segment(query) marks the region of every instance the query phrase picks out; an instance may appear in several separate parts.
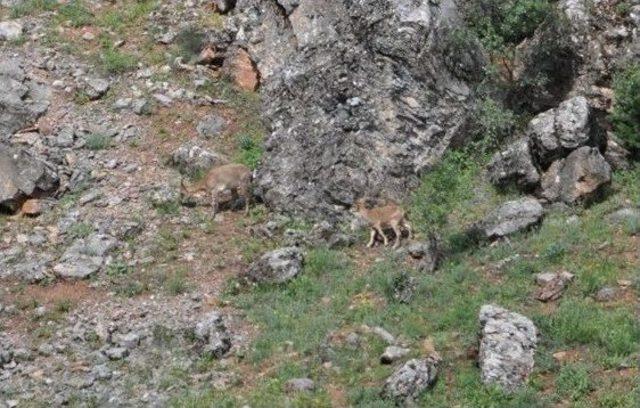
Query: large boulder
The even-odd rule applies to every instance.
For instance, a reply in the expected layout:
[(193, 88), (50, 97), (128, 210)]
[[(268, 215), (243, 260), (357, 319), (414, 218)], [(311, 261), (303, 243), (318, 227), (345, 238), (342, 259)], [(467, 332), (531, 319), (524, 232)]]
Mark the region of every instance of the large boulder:
[(530, 122), (526, 133), (530, 139), (532, 152), (539, 164), (546, 169), (553, 161), (565, 157), (572, 151), (583, 146), (602, 146), (606, 139), (604, 131), (597, 123), (596, 117), (586, 98), (579, 96), (562, 102), (558, 108), (541, 113)]
[(611, 167), (596, 148), (583, 147), (574, 151), (565, 159), (554, 162), (547, 172), (543, 175), (540, 196), (549, 201), (561, 201), (567, 204), (573, 204), (590, 201), (598, 198), (611, 182), (612, 172)]
[(20, 62), (14, 59), (1, 59), (0, 64), (0, 99), (0, 141), (6, 141), (13, 133), (34, 123), (48, 108), (51, 94), (49, 88), (29, 78)]
[(246, 49), (260, 72), (264, 116), (271, 132), (266, 141), (264, 158), (257, 175), (259, 192), (269, 206), (285, 211), (321, 215), (334, 214), (351, 205), (356, 197), (364, 195), (387, 195), (399, 199), (419, 184), (419, 173), (429, 169), (452, 143), (460, 140), (473, 101), (472, 90), (468, 83), (481, 70), (485, 61), (479, 45), (473, 41), (454, 41), (451, 35), (463, 25), (454, 2), (450, 0), (436, 2), (399, 0), (372, 0), (355, 2), (346, 0), (305, 0), (284, 2), (285, 7), (275, 1), (239, 0), (235, 38), (236, 46)]
[(251, 282), (258, 283), (277, 284), (284, 283), (294, 278), (301, 273), (303, 268), (304, 256), (302, 250), (297, 247), (287, 247), (268, 252), (250, 266), (248, 270), (242, 275)]
[(534, 163), (531, 155), (529, 143), (527, 138), (522, 138), (509, 145), (506, 149), (495, 154), (488, 166), (488, 173), (490, 181), (496, 186), (500, 188), (506, 188), (511, 185), (516, 185), (521, 191), (530, 191), (536, 188), (540, 180), (540, 175)]
[(537, 341), (537, 329), (531, 320), (524, 316), (493, 305), (483, 305), (480, 311), (479, 317), (481, 328), (481, 334), (479, 354), (479, 359), (482, 383), (498, 385), (506, 391), (514, 391), (524, 383), (533, 370), (534, 364), (534, 357)]
[(423, 359), (411, 359), (393, 373), (385, 382), (381, 397), (395, 401), (399, 406), (411, 406), (420, 395), (422, 393), (436, 382), (438, 373), (439, 357), (435, 356), (431, 356)]
[(58, 188), (59, 180), (54, 167), (50, 164), (36, 157), (29, 152), (23, 149), (16, 149), (0, 143), (0, 210), (14, 212), (18, 210), (20, 206), (27, 198), (40, 196), (53, 192)]
[(486, 239), (495, 239), (505, 237), (514, 233), (525, 230), (538, 223), (542, 220), (544, 213), (542, 205), (535, 198), (525, 197), (517, 200), (506, 202), (492, 211), (480, 222), (475, 226), (481, 236)]

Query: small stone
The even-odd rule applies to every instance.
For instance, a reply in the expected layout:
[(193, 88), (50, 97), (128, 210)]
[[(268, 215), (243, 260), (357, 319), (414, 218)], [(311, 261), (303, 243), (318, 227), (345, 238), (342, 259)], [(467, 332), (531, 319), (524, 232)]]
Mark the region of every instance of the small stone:
[(110, 360), (121, 360), (128, 356), (130, 351), (126, 348), (122, 347), (114, 347), (105, 350), (104, 353)]
[(224, 129), (226, 125), (226, 121), (223, 117), (216, 115), (212, 115), (199, 122), (196, 128), (199, 135), (203, 137), (208, 139), (213, 138), (220, 136)]
[(34, 217), (40, 215), (43, 211), (43, 206), (41, 201), (37, 199), (28, 199), (22, 204), (20, 212), (24, 215), (28, 216), (32, 216)]
[(44, 343), (39, 346), (37, 350), (39, 354), (46, 357), (51, 355), (54, 353), (54, 349), (52, 345), (47, 343)]
[(377, 335), (383, 340), (387, 343), (391, 345), (395, 344), (395, 337), (382, 327), (375, 327), (371, 329), (372, 333), (376, 334)]
[(124, 347), (130, 350), (136, 348), (140, 343), (140, 335), (131, 331), (130, 333), (118, 335), (113, 335), (113, 342), (122, 347)]
[(0, 41), (13, 41), (17, 40), (22, 36), (23, 30), (23, 25), (16, 21), (0, 21)]
[(160, 35), (157, 39), (158, 42), (167, 45), (172, 43), (175, 39), (177, 35), (175, 32), (169, 31), (165, 33)]
[(86, 41), (92, 41), (95, 39), (95, 35), (91, 32), (87, 31), (82, 36), (82, 38)]
[(196, 324), (194, 331), (195, 336), (200, 342), (204, 353), (212, 355), (215, 358), (219, 359), (225, 356), (230, 350), (232, 345), (230, 336), (220, 314), (216, 312), (211, 312)]
[(514, 233), (525, 230), (541, 222), (544, 214), (542, 205), (534, 198), (527, 197), (507, 202), (495, 209), (486, 216), (476, 227), (485, 239), (495, 239), (505, 237)]
[(400, 406), (412, 406), (420, 395), (430, 387), (434, 385), (437, 379), (438, 371), (438, 367), (440, 360), (436, 354), (423, 359), (414, 359), (410, 360), (392, 374), (385, 382), (381, 395), (383, 398), (393, 400)]
[(85, 91), (90, 100), (96, 100), (100, 98), (105, 95), (110, 88), (111, 84), (107, 80), (100, 78), (89, 78), (85, 80), (86, 84)]
[(380, 359), (382, 364), (391, 364), (399, 360), (404, 357), (410, 353), (410, 349), (394, 346), (388, 346), (385, 350)]
[(288, 380), (285, 384), (285, 390), (288, 392), (301, 392), (312, 391), (315, 389), (315, 385), (314, 381), (308, 378), (299, 378), (295, 379)]
[(606, 302), (614, 301), (617, 295), (617, 291), (615, 288), (609, 287), (604, 287), (600, 289), (599, 289), (595, 295), (595, 297), (596, 301), (605, 303)]
[(303, 270), (304, 256), (299, 247), (285, 247), (265, 253), (260, 259), (253, 263), (245, 273), (243, 273), (243, 277), (251, 282), (275, 284), (284, 283), (296, 277)]
[(96, 379), (101, 380), (108, 380), (112, 378), (112, 373), (108, 366), (104, 364), (100, 364), (102, 365), (95, 366), (92, 371), (95, 376)]

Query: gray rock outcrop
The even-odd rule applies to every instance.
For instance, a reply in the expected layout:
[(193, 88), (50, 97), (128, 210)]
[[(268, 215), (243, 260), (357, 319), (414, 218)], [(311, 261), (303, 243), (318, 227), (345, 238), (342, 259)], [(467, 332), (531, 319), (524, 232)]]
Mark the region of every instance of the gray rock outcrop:
[(481, 334), (479, 354), (479, 359), (482, 381), (486, 384), (494, 384), (500, 386), (506, 391), (513, 391), (524, 384), (534, 367), (534, 357), (537, 341), (537, 330), (531, 320), (521, 315), (493, 305), (483, 305), (480, 311), (479, 317), (481, 328)]
[(367, 193), (402, 197), (418, 184), (418, 174), (430, 168), (461, 132), (466, 121), (473, 95), (467, 81), (484, 65), (484, 57), (476, 43), (462, 44), (450, 40), (450, 34), (462, 25), (454, 1), (416, 2), (401, 0), (379, 0), (363, 2), (340, 0), (287, 2), (285, 7), (274, 1), (239, 0), (236, 8), (243, 11), (235, 38), (236, 46), (247, 49), (260, 72), (262, 94), (269, 96), (264, 99), (263, 113), (271, 132), (265, 143), (265, 153), (257, 177), (258, 190), (268, 205), (279, 210), (320, 215), (332, 214), (351, 205), (354, 199)]
[(117, 246), (117, 241), (112, 237), (102, 234), (94, 234), (86, 238), (82, 238), (75, 240), (69, 248), (64, 253), (57, 264), (53, 268), (55, 273), (59, 276), (65, 278), (86, 278), (99, 271), (105, 261), (107, 254)]
[(510, 145), (504, 150), (495, 154), (488, 166), (488, 171), (490, 182), (500, 188), (505, 188), (514, 183), (521, 191), (530, 191), (536, 188), (540, 180), (540, 175), (538, 170), (534, 164), (531, 154), (528, 138), (521, 138)]
[(527, 131), (527, 135), (531, 142), (532, 152), (539, 164), (544, 168), (548, 167), (555, 160), (566, 157), (568, 153), (582, 146), (601, 146), (605, 140), (605, 136), (601, 128), (597, 125), (593, 111), (586, 98), (580, 96), (561, 102), (558, 108), (541, 113), (530, 122)]

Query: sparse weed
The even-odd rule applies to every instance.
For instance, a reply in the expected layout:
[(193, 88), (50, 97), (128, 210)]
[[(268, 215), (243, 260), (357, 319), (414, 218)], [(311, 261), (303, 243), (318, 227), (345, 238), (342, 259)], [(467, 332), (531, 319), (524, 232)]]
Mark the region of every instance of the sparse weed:
[(24, 0), (16, 3), (11, 9), (11, 18), (19, 18), (27, 15), (31, 15), (42, 12), (47, 11), (51, 11), (55, 9), (58, 4), (58, 0)]
[(89, 236), (93, 232), (93, 228), (90, 224), (84, 223), (76, 223), (69, 228), (68, 235), (74, 239), (85, 238)]
[(95, 133), (88, 136), (85, 141), (85, 145), (87, 149), (97, 151), (106, 149), (110, 147), (112, 143), (112, 138), (107, 135), (99, 133)]
[(58, 10), (58, 19), (64, 22), (68, 22), (73, 27), (81, 27), (90, 24), (94, 18), (93, 14), (90, 12), (80, 0), (72, 0), (67, 3), (61, 5)]
[(185, 270), (179, 269), (171, 274), (165, 282), (165, 286), (168, 293), (175, 296), (188, 292), (190, 289), (190, 285), (187, 279), (187, 275)]

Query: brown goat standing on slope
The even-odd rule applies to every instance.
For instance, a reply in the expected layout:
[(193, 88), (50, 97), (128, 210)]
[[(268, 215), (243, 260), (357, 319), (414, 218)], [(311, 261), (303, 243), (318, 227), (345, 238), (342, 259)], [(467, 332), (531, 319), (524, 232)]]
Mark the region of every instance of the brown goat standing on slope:
[(245, 214), (248, 214), (251, 197), (251, 184), (253, 176), (251, 170), (242, 164), (227, 164), (221, 166), (215, 167), (209, 171), (207, 175), (201, 180), (189, 185), (182, 180), (181, 187), (181, 191), (184, 196), (193, 196), (199, 193), (211, 194), (213, 213), (215, 217), (220, 201), (220, 195), (226, 191), (230, 191), (233, 199), (241, 197), (245, 200)]
[(401, 228), (403, 227), (409, 232), (409, 239), (412, 239), (412, 230), (410, 225), (407, 221), (405, 211), (396, 204), (391, 203), (383, 206), (368, 209), (365, 204), (365, 199), (360, 199), (356, 201), (354, 208), (355, 213), (364, 219), (371, 226), (371, 233), (369, 243), (366, 245), (371, 248), (375, 242), (376, 235), (380, 235), (383, 239), (385, 247), (389, 241), (384, 232), (384, 228), (392, 228), (396, 237), (394, 248), (399, 248), (402, 232)]

